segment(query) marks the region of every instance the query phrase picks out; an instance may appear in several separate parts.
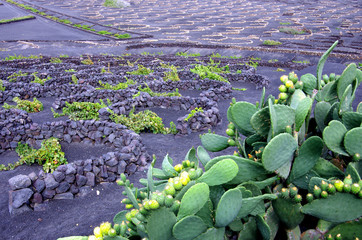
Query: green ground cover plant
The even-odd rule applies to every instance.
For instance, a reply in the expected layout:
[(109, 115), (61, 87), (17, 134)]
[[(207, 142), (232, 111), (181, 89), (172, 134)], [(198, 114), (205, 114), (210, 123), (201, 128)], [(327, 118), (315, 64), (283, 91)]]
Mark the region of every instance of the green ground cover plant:
[(38, 112), (43, 110), (43, 104), (35, 97), (34, 97), (32, 102), (28, 100), (22, 100), (18, 97), (15, 97), (11, 100), (17, 104), (15, 105), (10, 105), (6, 103), (4, 103), (3, 108), (8, 109), (16, 108), (17, 109), (23, 110), (29, 113)]
[(3, 86), (3, 80), (0, 79), (0, 91), (5, 91), (5, 86)]
[(134, 113), (135, 109), (133, 108), (130, 112), (128, 116), (124, 115), (117, 115), (111, 111), (111, 117), (110, 115), (111, 120), (118, 124), (121, 124), (132, 130), (137, 133), (144, 132), (151, 132), (155, 134), (161, 133), (162, 134), (175, 134), (177, 133), (175, 124), (172, 122), (170, 122), (170, 127), (166, 128), (163, 122), (161, 117), (160, 117), (154, 112), (149, 110), (141, 111), (137, 113)]
[[(144, 66), (139, 64), (138, 66), (137, 64), (138, 69), (130, 72), (127, 72), (127, 74), (134, 75), (149, 75), (149, 74), (154, 72), (153, 70)], [(132, 64), (130, 65), (132, 65), (136, 64), (134, 63)]]
[(28, 76), (28, 73), (24, 73), (20, 70), (17, 72), (15, 72), (7, 77), (7, 79), (9, 82), (13, 82), (17, 81), (17, 78), (20, 77)]
[(287, 34), (298, 35), (305, 34), (309, 32), (305, 29), (298, 29), (294, 27), (282, 27), (278, 29), (280, 30), (279, 31)]
[(133, 98), (139, 97), (141, 92), (145, 92), (149, 94), (152, 97), (180, 97), (182, 96), (179, 92), (178, 88), (174, 89), (176, 90), (172, 92), (160, 92), (162, 93), (152, 91), (149, 86), (145, 83), (143, 84), (147, 87), (142, 88), (142, 86), (139, 86), (138, 89), (139, 90), (135, 95), (134, 93)]
[[(94, 102), (96, 103), (88, 102), (74, 102), (70, 104), (70, 103), (66, 102), (66, 107), (62, 107), (62, 113), (57, 113), (52, 107), (51, 110), (53, 113), (54, 118), (56, 118), (62, 116), (67, 116), (72, 120), (93, 120), (91, 119), (99, 120), (99, 115), (98, 111), (102, 108), (108, 107), (107, 106), (101, 98), (99, 102)], [(107, 104), (110, 105), (111, 103), (107, 98)]]
[(198, 107), (194, 109), (190, 111), (190, 112), (186, 118), (185, 117), (185, 121), (189, 121), (190, 118), (194, 117), (196, 113), (200, 112), (201, 113), (205, 111), (201, 108), (203, 107)]
[(30, 82), (33, 83), (38, 83), (42, 85), (44, 85), (45, 82), (53, 78), (49, 76), (46, 78), (44, 78), (42, 79), (37, 76), (37, 72), (31, 74), (34, 78), (34, 80)]
[(209, 78), (208, 79), (220, 81), (229, 83), (230, 82), (219, 74), (228, 73), (230, 73), (229, 68), (229, 66), (227, 65), (223, 67), (219, 67), (220, 63), (221, 62), (216, 62), (211, 58), (210, 57), (210, 61), (206, 66), (201, 64), (196, 64), (195, 67), (190, 69), (190, 71), (200, 76), (201, 79)]
[(282, 43), (278, 41), (270, 40), (265, 40), (264, 42), (263, 40), (263, 45), (270, 45), (271, 46), (282, 45)]
[(199, 53), (194, 53), (182, 52), (178, 52), (177, 51), (176, 56), (182, 56), (187, 58), (190, 57), (197, 57), (202, 55)]
[[(143, 187), (137, 188), (122, 174), (117, 183), (124, 188), (122, 204), (128, 209), (116, 214), (112, 223), (104, 222), (95, 228), (91, 236), (62, 238), (57, 240), (132, 239), (148, 239), (152, 240), (189, 239), (197, 240), (212, 239), (220, 240), (229, 239), (354, 239), (358, 239), (362, 234), (362, 182), (361, 178), (362, 120), (362, 103), (358, 104), (356, 111), (351, 108), (357, 89), (362, 80), (362, 73), (354, 63), (348, 65), (341, 75), (322, 75), (324, 65), (329, 54), (337, 44), (337, 41), (321, 58), (318, 64), (316, 77), (310, 72), (299, 77), (293, 72), (280, 78), (284, 87), (279, 89), (284, 95), (265, 97), (265, 88), (259, 102), (254, 104), (233, 99), (227, 113), (229, 123), (224, 136), (209, 132), (200, 136), (202, 145), (189, 150), (181, 164), (173, 165), (173, 160), (166, 154), (159, 169), (155, 167), (156, 158), (152, 161), (145, 178), (139, 179)], [(230, 147), (234, 153), (211, 158), (208, 151), (219, 152)], [(322, 79), (326, 85), (322, 87)]]
[(113, 90), (119, 90), (128, 88), (130, 85), (134, 85), (138, 83), (136, 82), (131, 79), (125, 78), (128, 80), (124, 83), (119, 83), (116, 85), (112, 85), (108, 83), (103, 83), (100, 79), (99, 83), (101, 87), (95, 89), (98, 90), (106, 89)]
[(40, 59), (43, 57), (40, 55), (36, 55), (24, 56), (20, 54), (19, 55), (13, 54), (15, 55), (10, 55), (4, 59), (2, 60), (7, 61), (9, 61), (21, 59)]
[(56, 57), (52, 57), (50, 60), (50, 63), (56, 64), (57, 63), (61, 63), (64, 61), (62, 60), (61, 59)]

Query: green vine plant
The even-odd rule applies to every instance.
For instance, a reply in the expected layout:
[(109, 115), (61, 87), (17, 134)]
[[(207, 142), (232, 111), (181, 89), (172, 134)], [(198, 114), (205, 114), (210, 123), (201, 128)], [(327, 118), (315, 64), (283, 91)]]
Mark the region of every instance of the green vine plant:
[(10, 55), (4, 59), (2, 60), (7, 61), (11, 61), (21, 59), (41, 59), (42, 57), (41, 55), (37, 56), (38, 55), (31, 55), (27, 57), (24, 56), (20, 54), (21, 55), (19, 55), (13, 54), (15, 55)]
[(65, 72), (76, 72), (76, 70), (72, 69), (66, 69)]
[(201, 64), (196, 64), (195, 67), (190, 69), (190, 71), (200, 76), (201, 79), (205, 79), (206, 78), (223, 82), (230, 83), (229, 81), (220, 75), (221, 74), (226, 73), (230, 73), (229, 68), (229, 66), (227, 65), (223, 67), (219, 67), (220, 62), (216, 63), (214, 61), (211, 57), (210, 59), (210, 64), (209, 62), (207, 66), (205, 66)]
[(3, 81), (4, 80), (0, 79), (0, 91), (5, 91), (5, 86), (3, 86)]
[(166, 83), (166, 81), (171, 81), (175, 82), (176, 81), (180, 81), (180, 79), (178, 73), (177, 66), (161, 63), (160, 64), (162, 68), (170, 69), (170, 71), (166, 71), (165, 70), (163, 79)]
[(139, 96), (141, 92), (145, 92), (149, 94), (152, 97), (180, 97), (182, 96), (179, 92), (178, 88), (174, 89), (176, 90), (172, 92), (164, 92), (160, 93), (152, 91), (149, 86), (145, 83), (143, 83), (147, 86), (144, 88), (141, 87), (143, 86), (139, 86), (138, 89), (139, 91), (135, 94), (133, 95), (133, 99)]
[(77, 85), (78, 83), (78, 79), (76, 75), (74, 74), (72, 74), (71, 77), (72, 82), (69, 82), (69, 84), (73, 84)]
[(197, 57), (202, 55), (199, 53), (192, 53), (182, 52), (178, 52), (177, 51), (176, 56), (182, 56), (187, 58), (190, 57)]
[(107, 71), (104, 66), (103, 68), (102, 66), (101, 73), (106, 73), (113, 74), (110, 70), (110, 63), (108, 63), (108, 67)]
[(193, 117), (196, 113), (201, 112), (201, 113), (205, 111), (201, 108), (203, 107), (198, 107), (194, 109), (190, 111), (190, 112), (186, 118), (185, 117), (185, 121), (189, 121), (189, 119)]
[(60, 58), (54, 57), (53, 56), (50, 60), (50, 63), (57, 64), (58, 63), (62, 63), (63, 62)]
[(63, 164), (67, 164), (67, 161), (61, 149), (61, 146), (58, 139), (54, 138), (48, 138), (50, 139), (43, 140), (41, 144), (41, 149), (36, 149), (30, 148), (27, 144), (23, 144), (19, 142), (17, 147), (15, 151), (17, 152), (20, 158), (20, 164), (27, 163), (25, 164), (30, 165), (36, 163), (43, 166), (43, 170), (46, 172), (53, 172), (58, 166)]
[(22, 100), (17, 97), (15, 97), (11, 100), (17, 104), (18, 105), (10, 105), (6, 103), (4, 103), (3, 107), (6, 109), (10, 109), (14, 108), (18, 109), (23, 110), (29, 113), (38, 112), (43, 110), (43, 105), (41, 101), (40, 101), (35, 97), (34, 97), (32, 102), (28, 100)]
[(89, 65), (93, 65), (94, 63), (91, 59), (89, 55), (88, 54), (87, 59), (81, 61), (82, 64)]
[(130, 72), (126, 72), (127, 74), (134, 75), (149, 75), (149, 74), (154, 72), (154, 71), (148, 68), (143, 66), (144, 65), (138, 65), (138, 69)]
[(9, 82), (13, 82), (17, 81), (18, 76), (19, 77), (23, 77), (28, 76), (28, 73), (22, 73), (22, 71), (20, 70), (17, 72), (15, 72), (7, 77), (7, 79)]
[(134, 107), (130, 112), (128, 117), (125, 115), (117, 115), (112, 110), (108, 110), (111, 114), (110, 119), (116, 123), (121, 124), (132, 130), (137, 133), (144, 132), (151, 132), (155, 134), (161, 133), (162, 134), (177, 134), (176, 125), (172, 122), (170, 122), (170, 127), (166, 128), (163, 122), (161, 117), (158, 116), (155, 112), (148, 110), (142, 111), (135, 113)]
[(21, 21), (26, 20), (35, 19), (35, 16), (29, 15), (30, 16), (15, 17), (17, 18), (7, 19), (0, 19), (0, 24), (3, 24), (13, 22)]
[(38, 83), (42, 85), (44, 85), (45, 82), (51, 79), (53, 79), (49, 76), (46, 78), (42, 79), (37, 76), (37, 72), (35, 72), (31, 74), (34, 78), (34, 80), (30, 82), (33, 83)]
[(137, 84), (137, 82), (131, 79), (128, 79), (126, 76), (127, 81), (124, 83), (119, 83), (116, 85), (112, 85), (108, 83), (103, 83), (100, 79), (99, 83), (101, 87), (95, 89), (98, 90), (106, 89), (111, 90), (119, 90), (128, 88), (129, 86)]
[(62, 113), (57, 113), (52, 107), (51, 110), (52, 111), (54, 118), (56, 118), (62, 116), (67, 116), (72, 120), (93, 120), (91, 119), (99, 120), (99, 115), (98, 111), (102, 108), (104, 108), (110, 105), (111, 105), (111, 103), (109, 99), (107, 99), (107, 106), (101, 98), (99, 102), (94, 103), (90, 102), (74, 102), (70, 104), (70, 103), (66, 102), (66, 107), (62, 107)]

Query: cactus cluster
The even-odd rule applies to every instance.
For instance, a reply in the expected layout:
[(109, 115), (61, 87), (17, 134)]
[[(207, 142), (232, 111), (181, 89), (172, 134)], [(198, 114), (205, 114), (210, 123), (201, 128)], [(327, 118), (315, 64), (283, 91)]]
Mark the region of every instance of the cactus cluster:
[[(182, 163), (173, 166), (173, 161), (167, 154), (160, 169), (154, 167), (155, 158), (148, 170), (147, 179), (140, 179), (145, 188), (137, 189), (122, 175), (119, 184), (124, 186), (127, 199), (122, 201), (129, 210), (122, 211), (115, 216), (114, 224), (127, 225), (127, 230), (117, 238), (105, 236), (98, 239), (134, 239), (135, 237), (152, 240), (187, 239), (193, 240), (256, 239), (274, 239), (278, 238), (295, 239), (357, 239), (362, 236), (362, 193), (361, 189), (362, 163), (360, 155), (362, 151), (362, 102), (354, 112), (351, 106), (362, 78), (362, 73), (352, 62), (339, 77), (334, 74), (321, 76), (326, 59), (337, 43), (337, 41), (321, 58), (317, 67), (317, 76), (306, 74), (298, 77), (294, 72), (281, 78), (284, 84), (279, 90), (288, 96), (281, 95), (277, 101), (274, 96), (265, 97), (265, 89), (258, 104), (232, 101), (227, 113), (227, 117), (230, 123), (224, 136), (209, 132), (200, 136), (203, 147), (191, 148)], [(234, 154), (219, 156), (211, 159), (207, 151), (217, 152), (232, 146)], [(306, 229), (306, 222), (317, 222), (316, 226), (307, 225), (310, 229)], [(117, 227), (113, 227), (117, 233)]]

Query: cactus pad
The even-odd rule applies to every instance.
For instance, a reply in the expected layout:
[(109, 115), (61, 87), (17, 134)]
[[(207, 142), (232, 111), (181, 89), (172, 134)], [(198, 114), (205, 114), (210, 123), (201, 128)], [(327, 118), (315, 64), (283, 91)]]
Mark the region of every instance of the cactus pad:
[(286, 199), (279, 197), (276, 200), (272, 201), (272, 205), (274, 210), (281, 222), (285, 225), (287, 229), (293, 229), (301, 223), (304, 218), (304, 214), (302, 214), (300, 210), (302, 204), (298, 203), (294, 203), (291, 199)]
[(192, 240), (224, 240), (224, 238), (225, 228), (209, 228), (207, 231), (196, 238)]
[[(209, 199), (201, 209), (196, 214), (196, 216), (199, 216), (205, 223), (208, 227), (212, 227), (214, 226), (213, 215), (213, 205), (211, 200)], [(211, 188), (210, 190), (210, 196), (211, 194)]]
[(322, 74), (324, 66), (325, 63), (329, 55), (332, 51), (337, 45), (338, 44), (338, 40), (336, 41), (335, 41), (333, 45), (323, 54), (318, 63), (317, 68), (317, 72), (318, 86), (318, 90), (319, 90), (321, 85), (320, 84), (322, 78)]
[(255, 131), (251, 125), (250, 120), (253, 115), (257, 110), (256, 106), (248, 102), (236, 102), (231, 108), (231, 113), (233, 121), (237, 128), (242, 134), (247, 136), (252, 134), (256, 132)]
[(261, 215), (257, 215), (256, 218), (257, 228), (258, 226), (259, 231), (261, 234), (264, 240), (269, 240), (271, 237), (271, 232), (270, 228), (264, 219)]
[(242, 206), (237, 216), (238, 218), (242, 218), (247, 216), (252, 213), (254, 209), (258, 206), (259, 203), (265, 199), (269, 200), (273, 200), (277, 198), (278, 197), (274, 194), (263, 194), (265, 195), (260, 195), (255, 197), (245, 198), (243, 198), (242, 202)]
[(220, 156), (212, 159), (205, 167), (205, 171), (206, 170), (210, 169), (213, 165), (222, 160), (229, 158), (235, 161), (235, 162), (238, 166), (239, 170), (236, 176), (229, 182), (227, 183), (234, 184), (238, 184), (245, 181), (254, 180), (258, 178), (262, 178), (266, 177), (268, 173), (264, 168), (262, 164), (252, 161), (248, 159), (242, 158), (236, 156), (230, 155), (223, 155), (225, 156)]
[(340, 115), (346, 112), (354, 110), (352, 109), (353, 95), (352, 86), (350, 83), (345, 90), (345, 91), (340, 100), (339, 113)]
[(324, 129), (323, 134), (323, 139), (328, 148), (332, 151), (339, 154), (343, 155), (348, 156), (347, 152), (344, 149), (342, 143), (347, 130), (344, 125), (340, 122), (336, 120), (334, 120), (329, 123), (329, 125)]
[(308, 204), (304, 205), (301, 209), (303, 213), (311, 215), (327, 221), (334, 222), (341, 222), (350, 221), (362, 216), (362, 208), (361, 199), (359, 199), (355, 196), (351, 194), (347, 193), (341, 193), (337, 192), (336, 194), (332, 195), (325, 199), (317, 199)]
[(251, 124), (255, 130), (260, 136), (267, 137), (269, 132), (271, 120), (270, 119), (269, 108), (267, 107), (265, 107), (255, 113), (251, 118)]
[(186, 216), (179, 221), (175, 224), (172, 231), (175, 238), (179, 240), (185, 240), (192, 239), (196, 237), (202, 233), (207, 229), (207, 227), (203, 220), (200, 217), (196, 216)]
[(150, 240), (167, 240), (171, 239), (172, 235), (172, 229), (176, 222), (176, 217), (172, 211), (170, 209), (166, 208), (159, 208), (159, 209), (151, 211), (151, 214), (148, 216), (147, 221), (146, 229)]
[(299, 150), (299, 154), (298, 155), (295, 159), (293, 165), (290, 176), (290, 182), (294, 179), (298, 178), (308, 173), (314, 166), (320, 157), (321, 154), (324, 146), (323, 142), (321, 138), (317, 136), (313, 136), (313, 137), (308, 138), (302, 145)]
[(269, 104), (269, 110), (271, 119), (271, 123), (273, 136), (275, 136), (281, 133), (285, 132), (286, 126), (290, 126), (293, 125), (295, 118), (295, 114), (294, 109), (288, 106), (284, 105), (279, 105), (281, 104), (275, 105)]
[(312, 98), (306, 97), (298, 104), (295, 115), (295, 127), (296, 131), (299, 131), (308, 114), (311, 110), (313, 102)]
[(193, 215), (199, 211), (205, 204), (209, 198), (209, 188), (207, 184), (205, 183), (198, 183), (191, 187), (184, 195), (181, 201), (181, 203), (177, 218), (179, 220), (188, 215)]
[(322, 101), (320, 102), (319, 102), (315, 105), (314, 114), (315, 119), (317, 124), (320, 131), (323, 131), (325, 127), (325, 120), (328, 113), (331, 107), (331, 104), (327, 102), (323, 101)]
[(341, 99), (345, 91), (350, 84), (355, 80), (356, 76), (356, 72), (357, 68), (355, 63), (352, 63), (348, 65), (343, 72), (340, 77), (337, 84), (337, 88), (338, 98)]
[(238, 240), (252, 240), (259, 239), (259, 233), (257, 227), (255, 218), (249, 218), (249, 221), (244, 224), (244, 228), (240, 231), (239, 235)]
[(360, 221), (349, 222), (340, 224), (336, 226), (327, 233), (327, 235), (331, 234), (332, 236), (336, 236), (337, 234), (341, 234), (343, 239), (355, 239), (362, 236), (362, 220), (358, 220)]
[(242, 205), (242, 194), (239, 189), (235, 188), (229, 190), (225, 192), (218, 203), (215, 215), (215, 226), (218, 227), (224, 227), (231, 223), (234, 220), (238, 213)]
[(128, 212), (127, 210), (124, 210), (119, 212), (114, 216), (113, 221), (113, 223), (116, 224), (121, 224), (123, 220), (124, 221), (128, 221), (127, 220), (125, 216)]
[(347, 152), (352, 156), (357, 153), (362, 154), (362, 127), (358, 127), (351, 130), (346, 133), (344, 139), (344, 145)]
[(322, 158), (320, 158), (317, 162), (313, 169), (317, 174), (324, 178), (339, 177), (344, 177), (344, 173), (338, 168), (329, 161)]
[(188, 161), (193, 162), (195, 163), (195, 167), (199, 166), (199, 161), (197, 157), (196, 156), (196, 151), (194, 147), (192, 147), (187, 153), (185, 157), (185, 160), (190, 160)]
[(227, 148), (229, 145), (227, 141), (228, 141), (228, 138), (223, 136), (211, 133), (207, 133), (202, 135), (201, 136), (201, 142), (205, 149), (212, 152), (217, 152)]
[(265, 148), (262, 155), (262, 162), (266, 170), (270, 171), (274, 171), (287, 164), (291, 162), (293, 158), (296, 149), (298, 145), (297, 143), (291, 135), (287, 133), (282, 133), (273, 138), (268, 144)]
[(308, 73), (309, 74), (305, 74), (300, 77), (300, 81), (303, 82), (303, 91), (309, 95), (311, 95), (313, 94), (313, 90), (317, 88), (317, 81), (316, 77), (312, 74)]
[(228, 182), (232, 180), (237, 174), (239, 170), (238, 166), (235, 162), (235, 161), (229, 158), (220, 161), (215, 164), (204, 173), (201, 177), (197, 179), (197, 182), (203, 182), (210, 186), (213, 186), (223, 184)]
[(197, 149), (197, 155), (200, 161), (205, 168), (206, 165), (210, 160), (211, 159), (209, 155), (206, 150), (202, 146), (198, 146)]
[(323, 234), (318, 231), (314, 229), (310, 229), (302, 233), (301, 238), (299, 239), (304, 240), (318, 240), (323, 239)]
[[(342, 120), (345, 126), (348, 130), (358, 127), (360, 127), (362, 122), (362, 113), (356, 112), (344, 112), (342, 116)], [(362, 104), (360, 104), (361, 105), (362, 107)]]
[(299, 104), (306, 96), (302, 90), (298, 89), (293, 93), (293, 94), (291, 98), (290, 107), (294, 109), (297, 109), (297, 107)]

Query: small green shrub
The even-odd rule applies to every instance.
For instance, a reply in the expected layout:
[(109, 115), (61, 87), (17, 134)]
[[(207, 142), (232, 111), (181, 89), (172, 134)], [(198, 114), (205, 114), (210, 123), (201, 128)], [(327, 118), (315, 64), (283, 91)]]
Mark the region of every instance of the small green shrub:
[(88, 54), (87, 59), (81, 61), (82, 64), (89, 65), (93, 65), (94, 63), (90, 58), (90, 57)]
[(187, 58), (190, 57), (197, 57), (202, 55), (199, 53), (192, 53), (182, 52), (178, 52), (177, 51), (176, 56), (182, 56)]
[(50, 59), (50, 63), (57, 64), (58, 63), (62, 63), (63, 61), (59, 58), (53, 57)]
[(129, 87), (130, 85), (134, 85), (138, 82), (136, 82), (131, 79), (126, 78), (127, 80), (127, 82), (123, 83), (118, 83), (118, 84), (114, 86), (108, 83), (103, 83), (100, 79), (99, 84), (102, 86), (98, 88), (95, 89), (98, 90), (107, 89), (112, 90), (116, 90), (125, 89)]
[(280, 30), (279, 31), (287, 34), (298, 35), (304, 34), (308, 33), (308, 30), (304, 29), (300, 29), (293, 27), (282, 27), (278, 29)]
[[(62, 107), (62, 113), (56, 113), (52, 107), (51, 110), (53, 112), (53, 116), (56, 118), (58, 117), (67, 115), (71, 120), (93, 120), (91, 119), (99, 120), (99, 115), (98, 111), (102, 108), (108, 107), (107, 106), (100, 98), (100, 102), (93, 103), (91, 102), (74, 102), (70, 104), (70, 103), (66, 102), (66, 107)], [(106, 104), (110, 105), (111, 103), (108, 99)]]
[(28, 73), (22, 73), (22, 72), (20, 69), (19, 71), (12, 74), (7, 77), (7, 80), (10, 82), (15, 82), (19, 76), (20, 77), (28, 76)]
[(5, 91), (5, 86), (3, 86), (3, 80), (0, 79), (0, 91)]
[(227, 65), (223, 67), (219, 67), (220, 61), (219, 63), (215, 63), (213, 59), (210, 58), (210, 63), (206, 66), (200, 64), (196, 64), (194, 68), (190, 69), (190, 71), (200, 76), (201, 79), (205, 79), (206, 78), (219, 81), (225, 82), (229, 83), (229, 81), (220, 75), (218, 74), (225, 73), (230, 73), (229, 68), (229, 66)]
[(44, 83), (48, 80), (53, 79), (49, 76), (46, 78), (42, 79), (37, 76), (37, 72), (31, 74), (34, 78), (34, 80), (30, 82), (33, 83), (38, 83), (42, 85), (44, 85)]
[(76, 75), (74, 74), (72, 74), (71, 79), (73, 81), (68, 84), (73, 84), (77, 85), (78, 83), (78, 79)]
[(76, 72), (76, 70), (72, 69), (66, 69), (65, 72)]
[(144, 65), (138, 65), (138, 69), (130, 72), (127, 72), (127, 74), (134, 75), (149, 75), (149, 74), (154, 72), (153, 70), (143, 66)]
[(16, 103), (18, 104), (16, 105), (10, 105), (6, 103), (4, 103), (3, 107), (6, 109), (16, 108), (17, 109), (23, 110), (29, 113), (38, 112), (43, 110), (43, 104), (35, 97), (33, 98), (33, 102), (26, 100), (21, 100), (17, 97), (14, 97), (12, 100)]
[(19, 55), (13, 54), (15, 55), (10, 55), (4, 59), (2, 60), (9, 61), (21, 59), (41, 59), (42, 57), (41, 55), (37, 56), (38, 55), (31, 55), (27, 57), (24, 56), (20, 54), (21, 55)]
[(190, 111), (190, 112), (186, 118), (185, 117), (185, 121), (187, 121), (195, 115), (196, 113), (201, 112), (201, 113), (205, 111), (201, 108), (203, 107), (199, 107), (197, 108), (196, 108)]
[(63, 164), (67, 164), (67, 160), (64, 156), (64, 152), (61, 151), (61, 146), (57, 138), (50, 138), (42, 141), (40, 149), (36, 149), (30, 148), (27, 144), (23, 144), (19, 142), (16, 151), (19, 155), (21, 164), (25, 163), (29, 165), (36, 163), (43, 166), (43, 170), (46, 172), (53, 172), (58, 166)]
[(264, 42), (263, 40), (263, 45), (269, 45), (273, 46), (277, 45), (281, 45), (282, 43), (278, 41), (270, 40), (265, 40)]
[(133, 98), (140, 96), (140, 92), (144, 92), (148, 93), (151, 97), (179, 97), (183, 96), (177, 91), (179, 91), (177, 87), (174, 92), (164, 92), (160, 93), (152, 91), (149, 86), (145, 83), (143, 83), (147, 86), (144, 88), (143, 89), (140, 85), (138, 88), (139, 92), (133, 95)]

